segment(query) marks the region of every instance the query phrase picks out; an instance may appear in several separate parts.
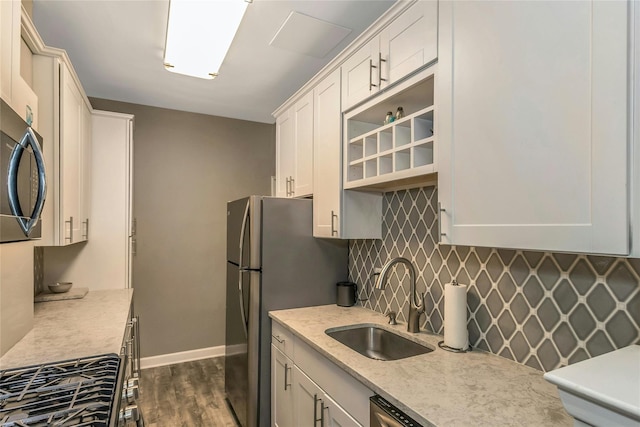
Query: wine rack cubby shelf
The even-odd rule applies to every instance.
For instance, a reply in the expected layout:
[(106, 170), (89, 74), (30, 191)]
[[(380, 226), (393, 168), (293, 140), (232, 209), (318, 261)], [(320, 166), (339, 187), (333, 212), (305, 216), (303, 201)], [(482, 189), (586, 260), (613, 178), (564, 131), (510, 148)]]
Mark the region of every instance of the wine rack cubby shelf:
[[(433, 74), (427, 79), (409, 87), (384, 101), (384, 106), (376, 105), (369, 110), (375, 109), (376, 115), (365, 109), (346, 118), (347, 134), (345, 154), (345, 177), (344, 188), (351, 189), (362, 187), (375, 187), (384, 188), (384, 183), (391, 184), (435, 173), (436, 169), (434, 159), (434, 119), (433, 90)], [(374, 122), (370, 117), (385, 118), (380, 112), (395, 105), (404, 105), (403, 102), (409, 105), (403, 108), (411, 113), (384, 126)], [(406, 94), (411, 94), (411, 99)]]

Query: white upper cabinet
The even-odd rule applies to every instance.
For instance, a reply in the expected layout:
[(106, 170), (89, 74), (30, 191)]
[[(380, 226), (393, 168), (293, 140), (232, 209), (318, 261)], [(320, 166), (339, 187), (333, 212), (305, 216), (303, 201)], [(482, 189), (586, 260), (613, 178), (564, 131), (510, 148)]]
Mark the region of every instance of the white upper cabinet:
[(292, 116), (292, 109), (288, 109), (276, 118), (276, 196), (281, 197), (289, 197), (291, 193), (291, 188), (290, 181), (294, 174), (295, 153), (294, 134), (294, 128)]
[(413, 4), (384, 28), (374, 37), (350, 56), (342, 65), (342, 109), (346, 110), (391, 84), (395, 83), (419, 68), (434, 61), (437, 57), (437, 1), (425, 0), (419, 0)]
[(412, 72), (433, 61), (437, 58), (437, 39), (438, 28), (437, 24), (438, 5), (437, 1), (420, 0), (388, 25), (380, 34), (380, 56), (387, 62), (382, 62), (385, 80), (380, 82), (382, 88), (403, 78)]
[(620, 1), (542, 2), (499, 2), (453, 1), (440, 3), (437, 94), (438, 112), (437, 129), (439, 148), (439, 200), (441, 204), (441, 242), (446, 244), (611, 254), (629, 254), (628, 158), (630, 121), (628, 3)]
[(50, 187), (43, 213), (43, 237), (39, 244), (46, 246), (62, 246), (87, 240), (90, 233), (91, 165), (92, 123), (91, 110), (83, 91), (65, 60), (61, 56), (38, 55), (34, 56), (34, 83), (42, 108), (40, 132), (45, 141), (43, 149)]
[(340, 71), (336, 70), (314, 88), (314, 169), (313, 232), (315, 237), (340, 237), (341, 203), (341, 125), (340, 102)]
[(335, 70), (314, 88), (314, 168), (313, 225), (313, 233), (315, 237), (348, 239), (353, 238), (381, 238), (382, 197), (380, 193), (343, 190), (341, 179), (342, 175), (340, 92), (340, 70)]
[(308, 196), (313, 194), (313, 156), (314, 118), (313, 91), (311, 91), (295, 104), (294, 111), (295, 147), (295, 173), (292, 186), (293, 190), (293, 196), (298, 197)]
[(381, 58), (379, 55), (379, 37), (375, 37), (346, 60), (342, 66), (342, 98), (343, 110), (348, 108), (376, 93), (379, 89), (381, 75), (380, 73), (379, 62)]
[(93, 158), (92, 154), (93, 140), (93, 119), (91, 109), (83, 101), (82, 106), (82, 124), (81, 128), (82, 148), (82, 193), (81, 236), (81, 240), (88, 240), (89, 236), (90, 223), (90, 219), (92, 215), (92, 168)]
[(60, 178), (59, 182), (60, 200), (60, 217), (64, 224), (60, 244), (69, 244), (78, 242), (82, 233), (83, 209), (84, 205), (82, 197), (83, 193), (82, 168), (84, 157), (82, 142), (83, 108), (82, 96), (77, 86), (71, 77), (65, 65), (61, 63), (60, 76)]
[(20, 0), (2, 0), (0, 4), (0, 94), (3, 100), (24, 120), (31, 124), (34, 129), (38, 130), (38, 97), (22, 75), (22, 67), (26, 76), (31, 76), (31, 52), (23, 40), (21, 34), (23, 14), (22, 6)]
[(303, 97), (293, 106), (285, 111), (276, 118), (276, 196), (281, 197), (305, 197), (313, 194), (313, 90)]

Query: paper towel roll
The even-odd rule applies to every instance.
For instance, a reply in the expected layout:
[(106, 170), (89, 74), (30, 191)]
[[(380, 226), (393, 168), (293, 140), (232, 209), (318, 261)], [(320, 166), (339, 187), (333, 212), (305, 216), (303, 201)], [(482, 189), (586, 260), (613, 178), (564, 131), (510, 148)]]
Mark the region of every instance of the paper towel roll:
[(445, 285), (444, 296), (444, 344), (450, 348), (466, 350), (468, 346), (467, 313), (467, 286), (457, 284), (449, 283)]

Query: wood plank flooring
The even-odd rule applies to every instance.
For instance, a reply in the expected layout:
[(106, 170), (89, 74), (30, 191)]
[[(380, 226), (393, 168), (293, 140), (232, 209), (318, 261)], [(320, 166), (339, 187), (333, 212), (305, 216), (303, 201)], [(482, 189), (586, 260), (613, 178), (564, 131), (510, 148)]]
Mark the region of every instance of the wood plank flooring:
[(224, 358), (219, 357), (142, 370), (140, 383), (140, 396), (139, 403), (147, 427), (237, 427), (234, 418), (224, 400)]

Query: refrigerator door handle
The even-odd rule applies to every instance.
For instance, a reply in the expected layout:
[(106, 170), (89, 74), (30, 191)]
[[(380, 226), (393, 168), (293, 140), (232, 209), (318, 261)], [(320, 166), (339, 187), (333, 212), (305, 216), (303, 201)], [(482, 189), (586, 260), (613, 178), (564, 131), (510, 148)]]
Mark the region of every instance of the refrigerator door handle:
[(247, 223), (249, 216), (250, 199), (247, 202), (244, 213), (241, 227), (241, 231), (239, 241), (239, 265), (238, 278), (239, 300), (240, 310), (242, 318), (243, 323), (243, 327), (246, 337), (248, 337), (248, 322), (245, 310), (244, 303), (243, 273), (249, 270), (243, 266), (243, 250), (244, 236)]
[(239, 240), (239, 267), (241, 270), (247, 268), (243, 264), (243, 249), (244, 239), (246, 227), (249, 217), (250, 200), (247, 200), (247, 202), (243, 216), (240, 235)]
[(245, 311), (244, 302), (244, 295), (243, 278), (242, 276), (243, 272), (239, 270), (239, 300), (240, 312), (242, 317), (243, 329), (247, 338), (248, 338), (248, 323)]

